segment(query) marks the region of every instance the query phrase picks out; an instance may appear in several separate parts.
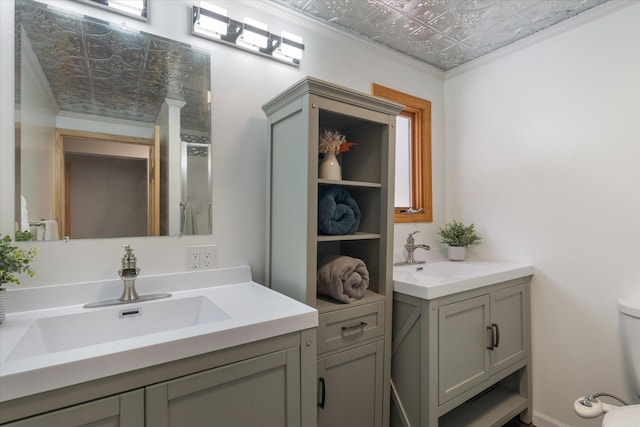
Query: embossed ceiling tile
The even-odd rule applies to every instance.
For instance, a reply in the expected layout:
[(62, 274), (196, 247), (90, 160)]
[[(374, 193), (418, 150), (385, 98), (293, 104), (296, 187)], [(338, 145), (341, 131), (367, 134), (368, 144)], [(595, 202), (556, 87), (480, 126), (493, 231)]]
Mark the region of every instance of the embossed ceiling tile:
[(134, 48), (128, 47), (128, 48), (119, 49), (118, 53), (122, 61), (128, 66), (134, 69), (138, 69), (144, 65), (146, 54), (145, 50), (142, 48)]
[(368, 1), (362, 2), (355, 0), (313, 0), (307, 2), (304, 6), (304, 11), (321, 19), (328, 20), (341, 25), (348, 27), (345, 23), (351, 20), (359, 21), (365, 18), (368, 14), (368, 8), (372, 6)]
[[(182, 97), (181, 93), (189, 93), (185, 100), (195, 118), (182, 120), (196, 130), (209, 133), (210, 114), (206, 100), (206, 91), (201, 88), (209, 88), (210, 60), (208, 52), (195, 50), (187, 45), (144, 33), (130, 32), (91, 18), (73, 16), (27, 0), (16, 0), (16, 26), (18, 47), (16, 54), (16, 76), (20, 76), (19, 65), (20, 27), (24, 28), (61, 110), (154, 123), (163, 100), (170, 92), (174, 98)], [(20, 100), (20, 77), (16, 81), (16, 101)], [(189, 88), (201, 85), (197, 91), (188, 92)]]
[[(299, 12), (370, 39), (444, 70), (448, 70), (585, 11), (610, 0), (350, 0), (346, 1), (332, 0), (270, 0)], [(437, 52), (455, 49), (457, 54), (450, 56), (441, 56)], [(435, 33), (445, 36), (434, 41)], [(425, 27), (429, 28), (432, 32), (426, 31)]]
[(456, 29), (460, 22), (460, 14), (455, 11), (448, 11), (432, 18), (428, 21), (428, 25), (445, 34), (452, 32)]
[(353, 31), (363, 34), (369, 34), (370, 31), (374, 31), (376, 34), (381, 31), (390, 32), (404, 29), (405, 31), (413, 25), (415, 26), (410, 18), (404, 15), (391, 10), (381, 10), (377, 14), (361, 20), (346, 23), (346, 25)]

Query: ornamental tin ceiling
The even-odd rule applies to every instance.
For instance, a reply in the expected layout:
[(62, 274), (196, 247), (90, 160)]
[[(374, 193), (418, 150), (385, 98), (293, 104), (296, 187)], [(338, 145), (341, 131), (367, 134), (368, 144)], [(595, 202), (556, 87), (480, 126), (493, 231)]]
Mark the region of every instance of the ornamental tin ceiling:
[(336, 27), (369, 39), (445, 71), (449, 70), (583, 12), (610, 0), (270, 0)]
[(21, 26), (26, 35), (61, 111), (137, 121), (147, 123), (155, 123), (163, 101), (167, 98), (187, 102), (181, 110), (181, 129), (195, 130), (208, 136), (210, 128), (210, 116), (207, 91), (210, 87), (210, 58), (208, 52), (195, 49), (188, 45), (160, 37), (140, 32), (128, 31), (100, 20), (68, 14), (29, 0), (16, 0), (16, 102), (20, 104), (20, 64)]

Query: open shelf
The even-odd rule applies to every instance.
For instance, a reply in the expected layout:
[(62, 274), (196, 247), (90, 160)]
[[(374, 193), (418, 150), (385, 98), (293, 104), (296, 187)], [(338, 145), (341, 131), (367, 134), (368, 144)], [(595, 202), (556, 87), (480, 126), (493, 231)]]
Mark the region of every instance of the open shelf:
[(319, 295), (317, 296), (316, 305), (316, 309), (321, 313), (337, 310), (339, 310), (350, 307), (355, 307), (360, 305), (367, 304), (384, 300), (385, 296), (381, 295), (370, 289), (367, 289), (363, 298), (348, 304), (341, 303), (330, 298)]
[(355, 234), (337, 235), (317, 235), (317, 242), (341, 241), (348, 240), (362, 240), (379, 239), (381, 234), (377, 233), (356, 232)]
[(363, 187), (376, 188), (380, 188), (383, 186), (379, 183), (359, 181), (343, 180), (332, 180), (319, 178), (318, 181), (319, 184), (328, 185), (339, 185), (347, 187)]
[(516, 392), (508, 388), (499, 386), (484, 394), (470, 400), (452, 410), (439, 418), (439, 427), (500, 427), (527, 408), (528, 404), (528, 400)]

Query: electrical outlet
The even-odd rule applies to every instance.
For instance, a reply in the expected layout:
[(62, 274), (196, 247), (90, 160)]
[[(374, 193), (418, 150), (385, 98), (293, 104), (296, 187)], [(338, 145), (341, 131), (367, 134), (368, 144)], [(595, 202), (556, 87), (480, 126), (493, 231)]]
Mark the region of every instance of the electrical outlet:
[(201, 259), (200, 252), (198, 247), (193, 246), (186, 248), (186, 255), (187, 255), (186, 259), (187, 269), (191, 270), (195, 270), (200, 269), (201, 265)]
[(203, 246), (201, 252), (201, 267), (204, 269), (210, 269), (215, 267), (217, 263), (217, 247), (214, 245), (207, 246)]
[(211, 269), (216, 267), (217, 263), (217, 249), (216, 245), (201, 245), (199, 246), (189, 246), (185, 247), (186, 261), (186, 269), (188, 270)]

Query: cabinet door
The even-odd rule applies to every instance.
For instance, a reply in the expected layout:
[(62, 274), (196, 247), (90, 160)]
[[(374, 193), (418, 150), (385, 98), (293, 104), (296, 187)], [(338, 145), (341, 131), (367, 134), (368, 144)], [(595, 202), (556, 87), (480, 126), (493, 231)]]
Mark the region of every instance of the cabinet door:
[(494, 330), (496, 346), (491, 352), (491, 375), (526, 357), (526, 351), (525, 344), (526, 340), (525, 321), (525, 290), (524, 285), (514, 286), (491, 293), (491, 323)]
[(382, 427), (383, 360), (384, 340), (373, 343), (318, 360), (319, 394), (318, 427), (335, 427), (339, 426), (360, 427)]
[(246, 360), (152, 386), (146, 388), (146, 408), (147, 424), (156, 427), (216, 427), (242, 427), (253, 426), (276, 427), (297, 427), (301, 426), (300, 415), (300, 357), (298, 348), (293, 348)]
[(442, 404), (454, 397), (482, 382), (489, 377), (489, 354), (487, 350), (488, 340), (487, 326), (490, 318), (489, 314), (490, 302), (489, 294), (442, 306), (438, 310), (438, 344), (439, 404)]
[(145, 426), (144, 413), (144, 390), (140, 389), (119, 395), (101, 399), (52, 412), (5, 425), (7, 427), (31, 427), (54, 426), (82, 426), (103, 427), (141, 427)]

